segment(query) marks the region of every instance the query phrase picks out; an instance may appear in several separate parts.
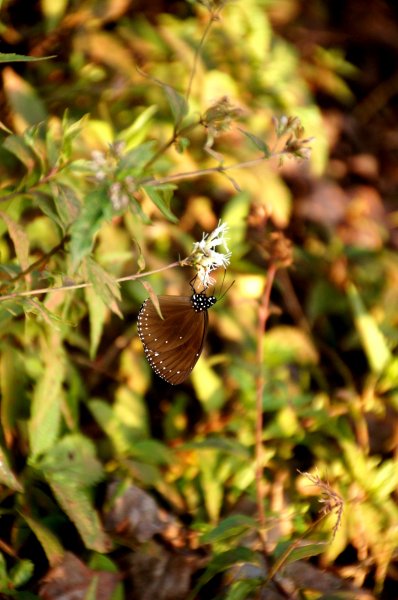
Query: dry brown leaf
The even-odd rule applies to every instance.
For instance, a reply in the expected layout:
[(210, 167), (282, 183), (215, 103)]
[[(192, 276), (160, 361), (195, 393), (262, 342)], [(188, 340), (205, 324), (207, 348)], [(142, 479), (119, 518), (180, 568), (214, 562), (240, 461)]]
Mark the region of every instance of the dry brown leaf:
[(118, 574), (104, 571), (96, 571), (89, 568), (72, 553), (67, 552), (60, 563), (49, 570), (46, 576), (42, 579), (40, 587), (40, 597), (44, 600), (84, 600), (86, 594), (95, 576), (97, 578), (96, 595), (96, 600), (110, 600), (117, 584), (121, 578)]

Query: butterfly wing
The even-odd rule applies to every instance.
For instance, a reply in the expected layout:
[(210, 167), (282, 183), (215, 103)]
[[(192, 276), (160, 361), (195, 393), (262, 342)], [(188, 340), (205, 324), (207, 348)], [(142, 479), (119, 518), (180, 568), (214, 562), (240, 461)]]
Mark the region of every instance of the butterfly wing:
[(174, 385), (181, 383), (189, 376), (201, 353), (208, 327), (208, 317), (207, 310), (197, 312), (192, 308), (191, 296), (158, 296), (159, 305), (164, 319), (160, 318), (153, 304), (149, 298), (143, 303), (138, 316), (138, 333), (143, 345), (146, 356), (151, 366), (157, 374), (168, 382)]

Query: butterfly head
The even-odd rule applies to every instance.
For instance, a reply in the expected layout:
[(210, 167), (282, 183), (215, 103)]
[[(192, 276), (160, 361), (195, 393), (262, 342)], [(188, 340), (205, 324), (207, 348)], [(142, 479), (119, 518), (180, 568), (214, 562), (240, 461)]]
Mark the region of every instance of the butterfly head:
[(196, 293), (196, 292), (192, 294), (191, 301), (193, 308), (196, 312), (201, 312), (206, 311), (217, 302), (217, 298), (214, 296), (206, 296), (205, 292)]

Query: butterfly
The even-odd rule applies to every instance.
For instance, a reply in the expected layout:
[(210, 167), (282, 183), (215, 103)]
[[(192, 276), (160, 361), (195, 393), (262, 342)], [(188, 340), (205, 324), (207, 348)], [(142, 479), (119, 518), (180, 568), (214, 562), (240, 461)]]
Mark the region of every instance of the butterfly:
[(172, 385), (180, 384), (189, 376), (201, 354), (208, 329), (208, 309), (217, 302), (217, 298), (213, 296), (207, 296), (205, 291), (196, 292), (191, 281), (192, 296), (158, 296), (159, 305), (163, 318), (162, 320), (149, 297), (142, 305), (138, 315), (137, 327), (139, 336), (142, 342), (147, 360), (155, 373)]

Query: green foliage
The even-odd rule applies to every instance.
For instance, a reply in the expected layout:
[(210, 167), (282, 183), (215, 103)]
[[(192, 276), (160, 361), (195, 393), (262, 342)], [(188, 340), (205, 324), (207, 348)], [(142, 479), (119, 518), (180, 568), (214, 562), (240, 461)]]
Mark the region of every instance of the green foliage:
[[(127, 2), (43, 3), (30, 14), (35, 23), (15, 15), (21, 3), (8, 0), (1, 18), (10, 41), (17, 30), (31, 56), (3, 52), (3, 94), (9, 108), (1, 125), (0, 170), (0, 515), (5, 519), (0, 558), (0, 595), (29, 599), (46, 570), (58, 581), (72, 551), (90, 562), (82, 582), (72, 582), (90, 598), (96, 598), (106, 572), (116, 576), (109, 598), (128, 598), (119, 580), (126, 557), (149, 571), (154, 556), (161, 565), (176, 554), (193, 557), (180, 579), (188, 582), (183, 598), (208, 598), (207, 590), (219, 585), (217, 596), (237, 600), (268, 593), (271, 574), (282, 578), (290, 565), (312, 562), (346, 576), (340, 561), (350, 548), (358, 575), (378, 595), (396, 567), (398, 473), (395, 431), (398, 407), (397, 258), (382, 227), (374, 247), (365, 246), (361, 234), (371, 229), (369, 220), (353, 219), (352, 214), (311, 217), (315, 205), (300, 205), (292, 179), (299, 189), (320, 185), (328, 162), (328, 137), (312, 89), (318, 79), (321, 91), (346, 104), (354, 99), (348, 80), (358, 73), (338, 48), (315, 48), (311, 61), (301, 56), (293, 44), (277, 34), (272, 17), (276, 3), (259, 0), (185, 3), (183, 12), (136, 13)], [(134, 324), (142, 300), (163, 293), (187, 295), (194, 269), (186, 269), (193, 244), (221, 220), (228, 224), (231, 262), (224, 285), (235, 284), (209, 314), (211, 335), (189, 381), (180, 387), (164, 386), (149, 369)], [(130, 506), (113, 528), (108, 515), (127, 500), (111, 490), (114, 483), (123, 491), (139, 485), (164, 506), (146, 522), (155, 501)], [(278, 268), (266, 329), (259, 327), (261, 305), (273, 263)], [(292, 237), (293, 265), (285, 253), (273, 254), (272, 233), (282, 230)], [(255, 462), (259, 407), (261, 414), (262, 463)], [(259, 488), (264, 488), (265, 524), (258, 515)], [(315, 593), (310, 585), (294, 580), (296, 594)]]

